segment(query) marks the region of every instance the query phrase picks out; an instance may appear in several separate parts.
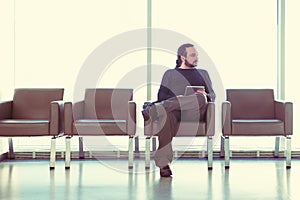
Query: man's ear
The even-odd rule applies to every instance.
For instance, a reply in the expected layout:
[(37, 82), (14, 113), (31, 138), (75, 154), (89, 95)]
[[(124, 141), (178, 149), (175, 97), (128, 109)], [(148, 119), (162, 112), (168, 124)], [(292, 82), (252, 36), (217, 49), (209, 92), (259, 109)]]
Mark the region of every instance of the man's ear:
[(185, 57), (184, 56), (180, 56), (182, 62), (186, 61), (185, 60)]

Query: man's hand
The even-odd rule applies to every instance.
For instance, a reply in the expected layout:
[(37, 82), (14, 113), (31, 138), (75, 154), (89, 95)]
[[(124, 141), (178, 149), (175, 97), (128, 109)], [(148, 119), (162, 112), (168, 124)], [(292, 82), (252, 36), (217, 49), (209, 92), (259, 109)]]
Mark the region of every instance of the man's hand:
[(197, 89), (195, 92), (195, 94), (202, 94), (207, 95), (207, 92), (206, 94), (205, 89)]

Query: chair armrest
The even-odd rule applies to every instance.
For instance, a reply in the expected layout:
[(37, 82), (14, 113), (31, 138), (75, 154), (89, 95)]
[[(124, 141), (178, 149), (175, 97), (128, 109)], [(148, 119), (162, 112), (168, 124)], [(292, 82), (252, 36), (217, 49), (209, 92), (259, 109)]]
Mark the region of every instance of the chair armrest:
[(84, 103), (83, 99), (82, 101), (75, 102), (74, 104), (71, 102), (65, 102), (64, 107), (64, 131), (65, 135), (72, 135), (73, 133), (72, 129), (74, 120), (81, 119), (83, 118)]
[(214, 136), (215, 132), (215, 103), (213, 102), (208, 102), (208, 104), (206, 114), (206, 132), (207, 136)]
[(136, 103), (133, 101), (129, 101), (128, 104), (128, 109), (127, 126), (127, 131), (129, 135), (135, 135), (136, 131)]
[(232, 135), (231, 134), (231, 124), (232, 120), (231, 115), (231, 103), (228, 101), (226, 101), (222, 103), (222, 132), (224, 136)]
[[(153, 134), (153, 124), (152, 120), (145, 121), (143, 118), (144, 117), (142, 117), (144, 124), (144, 135), (147, 136), (152, 136)], [(146, 104), (153, 102), (151, 101), (145, 101), (143, 104), (143, 106)]]
[(61, 136), (63, 133), (63, 128), (64, 122), (63, 124), (64, 116), (63, 118), (64, 108), (64, 102), (60, 100), (61, 101), (52, 101), (50, 105), (50, 121), (49, 119), (50, 125), (50, 135), (53, 136)]
[(73, 104), (72, 113), (74, 120), (81, 119), (83, 118), (84, 114), (84, 102), (83, 100), (81, 101), (76, 102)]
[(73, 117), (73, 106), (72, 102), (65, 102), (64, 105), (64, 131), (65, 135), (72, 135), (72, 131)]
[(286, 135), (292, 135), (293, 131), (293, 105), (291, 102), (287, 102), (275, 100), (275, 115), (276, 119), (279, 119), (284, 122), (285, 132)]
[(0, 102), (0, 120), (3, 119), (10, 119), (12, 116), (11, 117), (12, 113), (12, 105), (13, 101), (2, 101), (4, 102)]

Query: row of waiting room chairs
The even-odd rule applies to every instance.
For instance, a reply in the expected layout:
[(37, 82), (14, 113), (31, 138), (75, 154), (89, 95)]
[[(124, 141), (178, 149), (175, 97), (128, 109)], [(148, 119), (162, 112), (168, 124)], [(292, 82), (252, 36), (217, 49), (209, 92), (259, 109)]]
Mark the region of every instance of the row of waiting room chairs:
[[(53, 88), (43, 89), (21, 88), (15, 90), (14, 96), (13, 100), (0, 103), (0, 136), (5, 137), (21, 137), (44, 136), (51, 136), (50, 163), (50, 169), (55, 168), (56, 146), (56, 138), (66, 135), (66, 144), (65, 167), (70, 169), (71, 155), (71, 150), (70, 141), (73, 136), (125, 136), (129, 137), (128, 153), (128, 167), (132, 169), (134, 160), (133, 147), (133, 141), (136, 131), (136, 104), (133, 100), (133, 89), (107, 88), (93, 88), (85, 90), (85, 95), (82, 101), (74, 102), (63, 102), (64, 89), (57, 89)], [(291, 136), (293, 132), (293, 108), (291, 102), (278, 101), (274, 99), (274, 94), (272, 89), (226, 89), (226, 100), (222, 104), (222, 136), (221, 155), (224, 155), (225, 161), (225, 168), (229, 168), (230, 158), (230, 153), (229, 138), (235, 136), (282, 136), (287, 139), (286, 154), (286, 168), (291, 167)], [(181, 122), (177, 137), (207, 137), (207, 157), (208, 169), (212, 169), (213, 155), (213, 144), (212, 140), (215, 135), (215, 102), (209, 102), (206, 114), (206, 120), (199, 122)], [(150, 140), (157, 131), (157, 124), (154, 122), (145, 122), (144, 127), (144, 134), (146, 138), (145, 163), (146, 168), (150, 167)]]

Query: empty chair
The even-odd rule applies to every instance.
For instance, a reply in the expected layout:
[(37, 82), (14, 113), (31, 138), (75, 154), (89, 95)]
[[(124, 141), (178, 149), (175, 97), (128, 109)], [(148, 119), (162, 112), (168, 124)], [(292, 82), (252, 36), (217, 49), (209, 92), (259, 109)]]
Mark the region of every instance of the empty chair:
[[(236, 136), (255, 136), (253, 137), (262, 136), (282, 136), (286, 138), (286, 166), (287, 168), (291, 167), (291, 136), (293, 132), (293, 108), (291, 102), (278, 101), (274, 99), (274, 93), (272, 89), (226, 89), (227, 100), (222, 105), (222, 121), (223, 125), (222, 130), (224, 145), (222, 145), (221, 150), (225, 155), (225, 167), (229, 168), (230, 157), (229, 138)], [(277, 152), (278, 148), (274, 151)]]
[[(60, 115), (63, 111), (63, 99), (64, 89), (54, 89), (50, 88), (44, 89), (21, 88), (19, 89), (15, 89), (13, 100), (0, 103), (0, 136), (12, 138), (13, 137), (23, 137), (52, 136), (51, 144), (50, 163), (50, 168), (53, 169), (55, 165), (56, 143), (56, 138), (62, 135), (62, 119)], [(11, 140), (9, 152), (11, 157), (14, 157), (12, 142)]]
[[(208, 102), (207, 110), (205, 119), (204, 120), (199, 122), (189, 121), (181, 121), (179, 127), (179, 128), (175, 137), (207, 137), (207, 156), (208, 160), (207, 162), (209, 171), (213, 166), (213, 144), (212, 140), (214, 135), (215, 135), (215, 103), (213, 102)], [(144, 122), (144, 135), (146, 136), (145, 153), (145, 167), (148, 168), (150, 167), (150, 140), (158, 131), (157, 122), (149, 120), (149, 121)], [(155, 150), (155, 146), (154, 149), (152, 150)]]
[(70, 151), (70, 138), (73, 136), (78, 136), (82, 137), (87, 136), (129, 136), (128, 156), (129, 168), (133, 168), (133, 137), (135, 136), (136, 128), (136, 103), (132, 101), (133, 97), (133, 89), (124, 89), (116, 88), (108, 89), (93, 88), (85, 90), (85, 96), (83, 100), (74, 103), (68, 102), (65, 103), (65, 134), (67, 135), (66, 160), (65, 168), (69, 168), (71, 158)]

